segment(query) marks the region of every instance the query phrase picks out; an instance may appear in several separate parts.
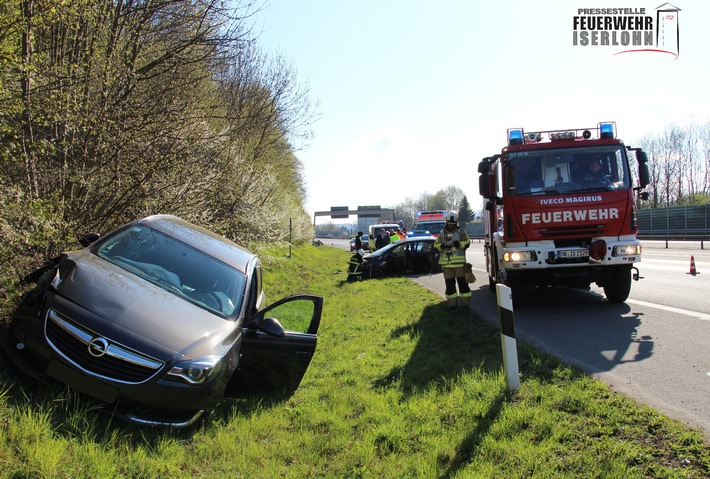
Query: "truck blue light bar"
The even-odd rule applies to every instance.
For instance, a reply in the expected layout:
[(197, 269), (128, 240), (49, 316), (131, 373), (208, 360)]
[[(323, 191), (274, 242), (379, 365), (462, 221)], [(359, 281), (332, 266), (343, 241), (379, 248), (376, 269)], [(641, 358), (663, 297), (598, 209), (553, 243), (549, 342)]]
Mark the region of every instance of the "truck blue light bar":
[(523, 144), (523, 140), (524, 134), (522, 128), (518, 128), (514, 129), (508, 129), (508, 145), (519, 145)]
[(600, 139), (611, 139), (615, 138), (615, 122), (605, 122), (603, 123), (599, 123)]

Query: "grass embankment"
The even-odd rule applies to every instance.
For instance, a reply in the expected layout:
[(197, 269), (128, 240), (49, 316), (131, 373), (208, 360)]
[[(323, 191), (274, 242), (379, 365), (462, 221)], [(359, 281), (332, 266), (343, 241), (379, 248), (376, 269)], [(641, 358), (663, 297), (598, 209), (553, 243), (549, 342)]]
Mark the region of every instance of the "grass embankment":
[(467, 311), (450, 312), (438, 296), (403, 278), (353, 283), (345, 283), (348, 253), (331, 247), (295, 247), (291, 259), (285, 259), (286, 250), (263, 250), (269, 303), (289, 293), (308, 292), (326, 297), (317, 353), (297, 393), (285, 400), (271, 398), (226, 400), (203, 427), (188, 432), (134, 427), (96, 414), (66, 392), (46, 387), (41, 388), (17, 375), (0, 373), (0, 478), (109, 477), (156, 478), (202, 477), (257, 478), (604, 478), (710, 478), (710, 451), (701, 434), (609, 390), (606, 386), (524, 344), (518, 344), (522, 385), (518, 395), (507, 396), (502, 369), (499, 333)]

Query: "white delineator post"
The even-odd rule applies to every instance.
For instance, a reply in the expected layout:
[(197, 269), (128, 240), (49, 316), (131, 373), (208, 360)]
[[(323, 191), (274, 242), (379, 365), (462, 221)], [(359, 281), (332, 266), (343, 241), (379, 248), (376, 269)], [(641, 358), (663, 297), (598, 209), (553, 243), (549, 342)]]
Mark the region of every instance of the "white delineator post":
[(501, 339), (503, 355), (503, 360), (507, 389), (510, 392), (517, 392), (520, 387), (517, 347), (515, 332), (513, 308), (511, 289), (507, 286), (500, 284), (496, 284), (496, 290), (499, 318), (501, 330)]

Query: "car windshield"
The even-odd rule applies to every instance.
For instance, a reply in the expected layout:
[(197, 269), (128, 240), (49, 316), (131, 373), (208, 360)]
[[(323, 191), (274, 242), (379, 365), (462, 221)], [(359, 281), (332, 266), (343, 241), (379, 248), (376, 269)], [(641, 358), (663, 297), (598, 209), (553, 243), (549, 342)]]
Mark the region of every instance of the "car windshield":
[[(396, 248), (404, 248), (411, 249), (412, 245), (416, 245), (418, 251), (423, 247), (421, 242), (409, 241), (398, 241), (389, 244), (368, 255), (368, 257), (379, 257), (387, 254), (391, 251)], [(401, 250), (404, 251), (404, 249)]]
[(504, 163), (504, 187), (507, 195), (543, 195), (611, 191), (628, 189), (630, 185), (629, 173), (625, 154), (622, 145), (607, 146), (511, 152)]
[(246, 281), (245, 275), (207, 254), (189, 246), (171, 237), (144, 225), (134, 225), (102, 239), (91, 248), (93, 253), (122, 268), (200, 307), (225, 318), (232, 316), (240, 309)]
[(397, 245), (400, 243), (398, 242), (393, 242), (377, 250), (369, 255), (370, 256), (378, 257), (384, 255)]

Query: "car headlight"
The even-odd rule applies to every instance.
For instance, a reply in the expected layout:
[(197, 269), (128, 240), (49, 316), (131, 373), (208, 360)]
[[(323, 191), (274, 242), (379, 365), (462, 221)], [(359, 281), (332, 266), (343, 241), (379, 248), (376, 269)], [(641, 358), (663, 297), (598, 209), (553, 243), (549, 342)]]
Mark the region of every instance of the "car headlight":
[(513, 251), (509, 252), (505, 252), (502, 259), (506, 262), (525, 262), (536, 261), (537, 259), (536, 253), (533, 251)]
[(642, 250), (641, 244), (629, 244), (625, 245), (620, 245), (614, 246), (612, 252), (612, 256), (625, 256), (632, 255), (641, 254)]
[(201, 359), (186, 361), (177, 364), (171, 368), (167, 375), (174, 379), (179, 379), (194, 385), (200, 385), (205, 383), (212, 377), (218, 373), (222, 366), (221, 357), (215, 356), (210, 356)]

